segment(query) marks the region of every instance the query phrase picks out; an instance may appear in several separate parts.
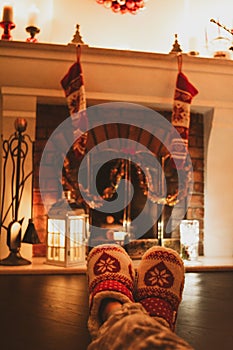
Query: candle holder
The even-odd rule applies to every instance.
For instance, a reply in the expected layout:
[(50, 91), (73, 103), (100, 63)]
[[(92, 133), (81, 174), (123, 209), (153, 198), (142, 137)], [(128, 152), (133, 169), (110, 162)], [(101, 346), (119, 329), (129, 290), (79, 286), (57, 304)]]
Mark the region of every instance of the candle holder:
[(4, 30), (4, 32), (1, 37), (2, 40), (11, 40), (13, 39), (11, 35), (11, 30), (15, 28), (15, 24), (13, 22), (9, 21), (2, 21), (1, 20), (0, 25)]
[(37, 34), (41, 31), (40, 30), (38, 27), (34, 26), (29, 26), (24, 29), (26, 29), (26, 33), (27, 31), (30, 35), (30, 37), (26, 39), (26, 43), (27, 42), (35, 43), (38, 42), (37, 38), (35, 38), (36, 34)]
[(230, 50), (229, 52), (230, 46), (230, 39), (226, 38), (228, 37), (219, 36), (212, 40), (211, 44), (212, 50), (212, 54), (214, 58), (223, 58), (230, 59)]

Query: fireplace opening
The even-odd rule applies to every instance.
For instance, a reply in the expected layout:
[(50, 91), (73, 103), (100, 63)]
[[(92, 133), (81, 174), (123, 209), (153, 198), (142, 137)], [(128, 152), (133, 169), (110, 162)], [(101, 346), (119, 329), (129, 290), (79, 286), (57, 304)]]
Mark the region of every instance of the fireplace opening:
[[(91, 222), (94, 227), (95, 236), (92, 237), (92, 242), (101, 240), (101, 229), (99, 237), (97, 228), (102, 228), (108, 230), (116, 230), (121, 231), (126, 229), (127, 221), (130, 226), (130, 230), (132, 237), (149, 238), (157, 238), (158, 234), (156, 218), (157, 214), (157, 204), (149, 201), (145, 209), (148, 187), (147, 189), (146, 177), (139, 165), (134, 162), (123, 158), (112, 160), (104, 164), (97, 173), (96, 182), (98, 192), (104, 199), (110, 203), (118, 198), (118, 196), (122, 196), (122, 203), (124, 208), (119, 211), (113, 212), (103, 212), (101, 210), (92, 210), (90, 214), (91, 216)], [(132, 199), (129, 201), (130, 194), (128, 190), (128, 185), (127, 181), (129, 181), (132, 186)], [(135, 224), (132, 224), (137, 216), (141, 214), (141, 220)], [(117, 174), (119, 184), (117, 184), (118, 194), (115, 188), (115, 181), (116, 177), (115, 174)], [(145, 221), (149, 227), (144, 233), (144, 227)], [(128, 202), (128, 205), (123, 205)]]
[[(45, 145), (50, 135), (56, 128), (69, 114), (67, 107), (62, 105), (48, 105), (38, 104), (37, 109), (36, 138), (34, 150), (34, 173), (33, 196), (33, 219), (41, 241), (43, 244), (34, 247), (34, 256), (45, 256), (45, 243), (47, 231), (47, 213), (41, 199), (39, 184), (39, 169), (41, 156)], [(189, 151), (192, 163), (193, 171), (193, 190), (191, 199), (188, 203), (185, 197), (181, 202), (177, 204), (176, 209), (184, 215), (184, 218), (199, 220), (200, 228), (200, 233), (199, 254), (203, 255), (204, 215), (204, 156), (203, 133), (203, 114), (191, 114), (190, 130), (189, 137)], [(165, 160), (163, 165), (166, 176), (167, 185), (169, 193), (174, 193), (177, 187), (177, 178), (175, 170), (170, 167), (169, 163), (166, 159), (167, 152), (166, 148), (157, 139), (152, 137), (150, 133), (135, 127), (130, 126), (126, 127), (115, 123), (114, 115), (105, 116), (105, 118), (112, 119), (112, 123), (108, 125), (95, 125), (95, 120), (88, 135), (87, 152), (104, 140), (108, 140), (118, 137), (130, 138), (144, 145), (153, 151), (154, 155), (158, 158), (158, 162), (162, 167), (162, 159)], [(152, 238), (157, 237), (162, 226), (164, 239), (168, 240), (169, 246), (169, 240), (179, 240), (179, 227), (169, 233), (164, 230), (171, 214), (172, 207), (165, 205), (160, 215), (158, 215), (158, 204), (152, 202), (145, 214), (145, 220), (152, 220), (152, 216), (158, 216), (158, 220), (142, 236), (142, 238)], [(130, 170), (131, 178), (134, 189), (134, 196), (130, 206), (130, 220), (134, 219), (143, 209), (144, 204), (146, 200), (145, 189), (140, 183), (145, 174), (141, 173), (141, 179), (138, 175), (138, 165), (131, 160), (128, 165)], [(115, 225), (123, 225), (125, 215), (124, 210), (114, 213), (103, 213), (98, 210), (91, 210), (90, 213), (92, 222), (95, 226), (108, 228)], [(122, 159), (119, 158), (105, 163), (100, 169), (97, 176), (97, 185), (99, 194), (103, 195), (105, 190), (111, 185), (110, 180), (110, 175), (112, 171)], [(57, 174), (51, 174), (48, 185), (47, 204), (52, 205), (61, 197), (62, 193), (60, 193)], [(169, 122), (171, 118), (171, 111), (159, 111)], [(161, 176), (158, 169), (150, 169), (154, 178)], [(132, 121), (137, 114), (137, 118), (143, 118), (138, 112), (132, 110)], [(162, 192), (160, 179), (154, 183), (158, 185), (157, 192)], [(51, 150), (51, 158), (56, 159), (56, 150)], [(135, 229), (139, 236), (140, 227)], [(93, 162), (92, 165), (93, 169), (98, 165)], [(99, 122), (103, 116), (97, 116)]]

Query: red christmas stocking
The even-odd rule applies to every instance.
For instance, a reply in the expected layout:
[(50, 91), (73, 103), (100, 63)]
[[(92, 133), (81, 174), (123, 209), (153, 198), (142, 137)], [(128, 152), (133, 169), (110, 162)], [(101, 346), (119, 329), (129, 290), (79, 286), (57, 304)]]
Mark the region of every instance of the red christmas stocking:
[(192, 85), (184, 74), (180, 70), (177, 77), (173, 108), (172, 117), (172, 124), (180, 134), (180, 137), (174, 134), (172, 138), (171, 152), (174, 165), (177, 169), (182, 169), (184, 165), (186, 158), (188, 150), (188, 141), (190, 121), (190, 106), (192, 99), (199, 91)]
[(73, 134), (74, 139), (73, 146), (67, 154), (64, 161), (63, 168), (63, 172), (62, 181), (63, 189), (71, 191), (73, 197), (80, 197), (79, 191), (79, 187), (77, 183), (77, 178), (78, 166), (81, 160), (85, 153), (86, 146), (87, 140), (87, 132), (85, 132), (88, 124), (86, 108), (86, 103), (85, 90), (83, 81), (83, 77), (81, 65), (79, 59), (80, 53), (77, 61), (72, 65), (67, 73), (61, 81), (61, 84), (65, 93), (67, 99), (67, 103), (69, 110), (72, 122)]
[(86, 102), (85, 94), (85, 90), (83, 82), (83, 76), (81, 66), (79, 61), (73, 64), (70, 68), (68, 72), (64, 77), (61, 82), (61, 84), (64, 90), (73, 125), (75, 141), (73, 145), (73, 149), (74, 149), (77, 157), (79, 157), (85, 153), (85, 147), (87, 138), (87, 134), (82, 132), (87, 127)]

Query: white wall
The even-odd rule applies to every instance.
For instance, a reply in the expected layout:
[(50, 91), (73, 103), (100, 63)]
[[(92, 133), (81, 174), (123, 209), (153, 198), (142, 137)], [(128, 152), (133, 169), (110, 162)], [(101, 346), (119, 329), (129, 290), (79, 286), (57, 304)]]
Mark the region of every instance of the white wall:
[(205, 199), (205, 231), (204, 240), (205, 256), (233, 256), (233, 217), (232, 213), (233, 203), (233, 197), (232, 193), (233, 183), (233, 178), (232, 174), (233, 170), (232, 160), (233, 140), (233, 109), (232, 108), (217, 107), (214, 112), (213, 124), (210, 136), (207, 155), (206, 170)]
[[(28, 23), (28, 12), (32, 4), (36, 5), (40, 11), (38, 22), (41, 32), (38, 37), (41, 42), (66, 44), (72, 40), (77, 22), (81, 27), (81, 33), (85, 42), (90, 46), (96, 47), (119, 48), (162, 53), (167, 53), (171, 50), (174, 39), (174, 34), (178, 33), (181, 46), (184, 52), (188, 52), (191, 49), (196, 49), (203, 55), (211, 55), (211, 52), (206, 53), (205, 46), (207, 33), (209, 44), (213, 38), (219, 36), (218, 27), (209, 21), (212, 17), (218, 20), (229, 28), (233, 28), (233, 22), (232, 18), (233, 8), (233, 1), (231, 0), (152, 0), (148, 1), (146, 9), (137, 15), (126, 14), (124, 15), (114, 13), (103, 6), (96, 3), (97, 0), (8, 0), (14, 7), (14, 20), (17, 26), (12, 32), (14, 40), (24, 41), (28, 35), (25, 30)], [(231, 38), (230, 34), (221, 29), (221, 35)], [(7, 0), (0, 0), (0, 8), (1, 8)]]

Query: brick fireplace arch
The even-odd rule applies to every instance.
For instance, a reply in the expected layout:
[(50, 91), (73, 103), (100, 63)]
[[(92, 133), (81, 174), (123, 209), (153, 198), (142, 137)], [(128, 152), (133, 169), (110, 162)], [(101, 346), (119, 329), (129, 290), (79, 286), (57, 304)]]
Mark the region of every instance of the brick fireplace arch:
[[(50, 135), (63, 120), (69, 115), (67, 107), (62, 105), (48, 105), (38, 104), (37, 109), (35, 150), (34, 157), (34, 172), (33, 197), (33, 210), (34, 222), (42, 242), (45, 242), (47, 226), (47, 214), (41, 200), (39, 188), (39, 167), (41, 155), (45, 145)], [(204, 161), (203, 128), (203, 114), (192, 114), (191, 117), (189, 143), (189, 150), (192, 162), (194, 173), (194, 185), (191, 200), (187, 208), (185, 203), (180, 204), (180, 210), (184, 211), (184, 215), (187, 210), (186, 218), (191, 219), (198, 219), (200, 223), (200, 241), (199, 254), (203, 254), (204, 211)], [(149, 132), (133, 126), (122, 127), (118, 124), (114, 123), (114, 114), (113, 117), (113, 124), (95, 127), (95, 122), (88, 136), (87, 149), (88, 151), (99, 143), (105, 140), (118, 137), (123, 137), (132, 139), (146, 146), (156, 155), (161, 158), (167, 154), (166, 148), (155, 138)], [(51, 205), (59, 199), (58, 180), (55, 173), (49, 180), (50, 193), (48, 193), (48, 200)], [(34, 246), (34, 256), (45, 256), (45, 246), (43, 244), (39, 246)], [(172, 174), (168, 174), (171, 191), (175, 189), (176, 185), (175, 180), (172, 176)], [(163, 212), (163, 220), (166, 221), (170, 214), (170, 208), (166, 206)], [(171, 115), (171, 111), (159, 111), (164, 117), (170, 121)], [(168, 238), (171, 237), (176, 238), (180, 237), (178, 228), (170, 235), (164, 235)], [(132, 111), (132, 118), (135, 118), (135, 111)]]

